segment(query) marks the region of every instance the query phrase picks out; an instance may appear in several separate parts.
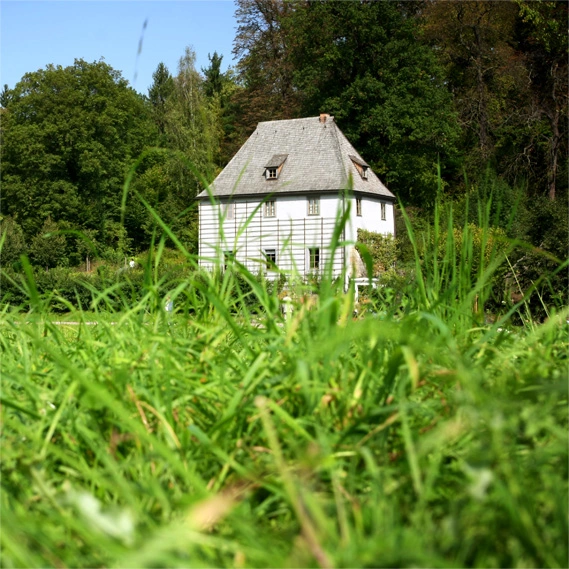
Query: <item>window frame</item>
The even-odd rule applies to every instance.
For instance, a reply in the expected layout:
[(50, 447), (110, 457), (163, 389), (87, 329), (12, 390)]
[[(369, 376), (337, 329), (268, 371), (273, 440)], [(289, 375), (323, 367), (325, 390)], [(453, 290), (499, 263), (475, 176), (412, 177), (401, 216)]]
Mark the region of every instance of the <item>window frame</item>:
[(223, 213), (224, 219), (229, 220), (234, 220), (235, 218), (235, 210), (236, 210), (234, 202), (228, 202), (224, 204)]
[(320, 216), (320, 197), (313, 197), (315, 198), (308, 197), (307, 200), (307, 215), (310, 216)]
[(320, 271), (321, 260), (320, 251), (320, 247), (308, 247), (308, 271)]
[(276, 180), (278, 177), (278, 168), (276, 167), (267, 167), (265, 177), (266, 175), (266, 180)]
[(386, 220), (386, 204), (385, 202), (381, 202), (380, 205), (380, 216), (381, 220)]
[(276, 200), (267, 200), (264, 204), (264, 217), (267, 218), (272, 218), (276, 217)]
[(356, 204), (356, 216), (361, 217), (362, 215), (362, 198), (357, 197), (355, 198)]
[(267, 270), (277, 270), (277, 252), (276, 248), (271, 248), (269, 249), (264, 249), (263, 254), (265, 261), (265, 265)]

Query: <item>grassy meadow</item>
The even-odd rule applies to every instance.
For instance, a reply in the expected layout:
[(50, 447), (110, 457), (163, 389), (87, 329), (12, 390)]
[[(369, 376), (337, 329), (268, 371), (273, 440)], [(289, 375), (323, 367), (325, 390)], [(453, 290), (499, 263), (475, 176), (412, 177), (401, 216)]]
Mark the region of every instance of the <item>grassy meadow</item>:
[[(491, 295), (492, 279), (508, 257), (504, 249), (477, 258), (466, 226), (461, 240), (436, 227), (423, 249), (408, 227), (416, 253), (415, 279), (395, 295), (385, 287), (371, 296), (367, 309), (354, 318), (353, 294), (325, 275), (315, 289), (291, 284), (294, 312), (283, 319), (277, 291), (237, 264), (223, 274), (199, 274), (172, 284), (173, 314), (160, 309), (162, 283), (155, 282), (141, 301), (125, 301), (116, 313), (104, 308), (105, 291), (92, 291), (97, 300), (89, 313), (75, 312), (70, 319), (79, 325), (53, 324), (67, 319), (49, 311), (53, 298), (42, 298), (28, 281), (29, 311), (5, 306), (0, 317), (2, 389), (1, 566), (17, 567), (568, 567), (568, 442), (567, 438), (568, 314), (560, 307), (545, 307), (550, 318), (536, 323), (524, 300), (506, 308), (489, 324), (482, 308)], [(309, 293), (315, 302), (302, 302)]]

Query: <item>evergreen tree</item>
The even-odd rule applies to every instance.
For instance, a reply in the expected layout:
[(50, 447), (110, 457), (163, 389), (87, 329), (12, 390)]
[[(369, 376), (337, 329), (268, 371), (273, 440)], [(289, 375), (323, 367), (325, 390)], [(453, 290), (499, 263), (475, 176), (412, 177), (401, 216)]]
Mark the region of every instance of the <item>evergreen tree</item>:
[(217, 117), (221, 139), (214, 160), (217, 166), (222, 167), (226, 165), (241, 145), (243, 141), (239, 136), (238, 124), (241, 113), (240, 107), (236, 102), (239, 93), (242, 88), (238, 85), (234, 71), (231, 67), (225, 72), (221, 72), (221, 64), (224, 57), (214, 52), (213, 56), (208, 55), (210, 63), (208, 67), (201, 69), (205, 78), (204, 83), (204, 90), (212, 115)]
[(205, 78), (204, 83), (204, 93), (208, 98), (212, 98), (216, 95), (221, 96), (224, 84), (224, 77), (221, 71), (221, 64), (223, 59), (223, 55), (218, 55), (216, 50), (213, 55), (208, 54), (208, 57), (210, 64), (207, 68), (202, 68), (202, 72)]
[(164, 63), (160, 62), (156, 70), (153, 74), (153, 83), (149, 89), (149, 93), (148, 97), (153, 109), (153, 117), (159, 131), (160, 135), (164, 135), (166, 130), (166, 116), (167, 110), (166, 108), (167, 102), (174, 91), (175, 85), (172, 77)]

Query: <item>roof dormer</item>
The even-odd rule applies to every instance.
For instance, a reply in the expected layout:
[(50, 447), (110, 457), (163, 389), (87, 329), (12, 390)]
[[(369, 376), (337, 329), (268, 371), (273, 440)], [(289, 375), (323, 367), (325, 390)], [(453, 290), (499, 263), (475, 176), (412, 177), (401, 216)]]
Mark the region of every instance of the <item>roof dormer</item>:
[(364, 161), (360, 158), (354, 155), (349, 155), (349, 157), (358, 171), (362, 179), (367, 180), (368, 178), (368, 173), (369, 165)]
[(266, 180), (274, 180), (278, 179), (282, 169), (283, 165), (286, 160), (288, 156), (287, 154), (278, 154), (273, 156), (265, 167), (265, 173), (264, 173)]

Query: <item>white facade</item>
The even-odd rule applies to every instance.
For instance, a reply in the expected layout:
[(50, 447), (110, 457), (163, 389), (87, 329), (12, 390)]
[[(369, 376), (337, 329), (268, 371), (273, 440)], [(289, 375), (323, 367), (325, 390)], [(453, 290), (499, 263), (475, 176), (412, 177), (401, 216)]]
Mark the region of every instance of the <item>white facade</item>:
[[(354, 251), (358, 228), (387, 235), (394, 234), (394, 196), (352, 146), (329, 115), (322, 114), (317, 117), (261, 122), (208, 189), (199, 194), (199, 244), (200, 266), (211, 270), (224, 268), (232, 258), (245, 266), (253, 273), (263, 273), (270, 278), (283, 273), (303, 277), (313, 274), (350, 277), (353, 265), (358, 269), (354, 279), (362, 276), (363, 264)], [(338, 236), (335, 228), (348, 210), (349, 218)], [(333, 250), (332, 242), (335, 235), (337, 243)]]
[[(312, 274), (322, 274), (331, 262), (332, 276), (350, 275), (353, 246), (357, 239), (357, 229), (363, 229), (387, 235), (394, 233), (394, 214), (393, 201), (387, 198), (365, 195), (345, 197), (331, 193), (319, 194), (310, 192), (305, 195), (286, 195), (254, 197), (236, 196), (232, 200), (222, 199), (214, 203), (202, 199), (199, 204), (199, 247), (200, 265), (207, 269), (224, 268), (230, 258), (234, 258), (254, 274), (263, 273), (268, 278), (277, 277), (281, 272), (302, 277)], [(330, 249), (336, 224), (348, 206), (351, 213), (339, 240), (343, 244), (334, 251)]]

